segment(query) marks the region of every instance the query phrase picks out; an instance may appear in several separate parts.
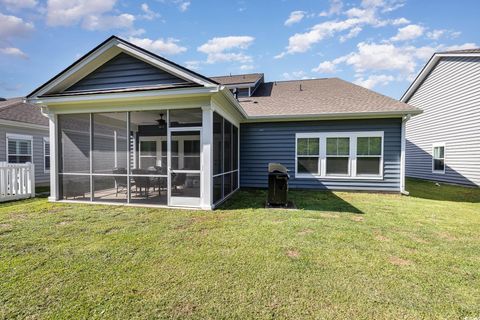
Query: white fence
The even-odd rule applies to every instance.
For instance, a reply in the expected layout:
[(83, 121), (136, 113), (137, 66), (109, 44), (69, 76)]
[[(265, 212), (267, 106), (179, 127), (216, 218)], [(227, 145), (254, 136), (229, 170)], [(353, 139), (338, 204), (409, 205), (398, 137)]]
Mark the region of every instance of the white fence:
[(22, 164), (11, 164), (4, 162), (0, 162), (0, 202), (22, 199), (33, 197), (35, 197), (35, 175), (34, 164), (30, 163)]

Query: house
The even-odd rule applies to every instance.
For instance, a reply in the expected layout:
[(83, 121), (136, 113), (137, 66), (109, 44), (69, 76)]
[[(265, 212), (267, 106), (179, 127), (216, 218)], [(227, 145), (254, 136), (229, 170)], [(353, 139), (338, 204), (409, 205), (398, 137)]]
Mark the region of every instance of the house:
[(36, 185), (48, 185), (50, 174), (50, 159), (48, 119), (41, 114), (41, 110), (36, 106), (25, 102), (24, 98), (0, 99), (0, 162), (17, 163), (25, 163), (29, 162), (35, 164), (35, 179)]
[(419, 109), (337, 78), (279, 82), (265, 82), (262, 74), (208, 78), (116, 37), (112, 36), (27, 96), (28, 101), (42, 107), (49, 118), (51, 155), (51, 201), (69, 201), (195, 207), (206, 209), (214, 208), (241, 187), (267, 187), (267, 163), (280, 162), (291, 170), (291, 188), (302, 188), (402, 192), (404, 188), (403, 170), (405, 121), (412, 115), (420, 113)]
[(480, 49), (470, 49), (435, 53), (400, 100), (421, 109), (425, 112), (407, 122), (406, 163), (406, 174), (411, 177), (464, 185), (480, 186)]

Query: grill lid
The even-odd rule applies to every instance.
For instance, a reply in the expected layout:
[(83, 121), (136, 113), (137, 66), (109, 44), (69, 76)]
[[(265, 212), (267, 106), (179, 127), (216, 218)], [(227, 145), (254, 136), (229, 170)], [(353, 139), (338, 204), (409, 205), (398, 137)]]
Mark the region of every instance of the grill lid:
[(271, 173), (282, 173), (287, 174), (289, 170), (284, 166), (282, 164), (276, 163), (269, 163), (268, 166), (268, 172)]

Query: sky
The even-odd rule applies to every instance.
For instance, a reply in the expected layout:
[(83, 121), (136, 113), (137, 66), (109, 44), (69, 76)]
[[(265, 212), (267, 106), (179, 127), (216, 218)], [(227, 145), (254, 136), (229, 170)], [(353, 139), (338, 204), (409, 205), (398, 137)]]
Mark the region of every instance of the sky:
[(480, 47), (479, 21), (480, 1), (476, 0), (315, 0), (146, 0), (142, 1), (114, 0), (0, 0), (0, 97), (24, 96), (54, 76), (104, 40), (113, 34), (206, 76), (260, 72), (264, 72), (266, 81), (274, 81), (334, 77), (338, 77), (398, 99), (403, 93), (434, 52), (457, 49)]

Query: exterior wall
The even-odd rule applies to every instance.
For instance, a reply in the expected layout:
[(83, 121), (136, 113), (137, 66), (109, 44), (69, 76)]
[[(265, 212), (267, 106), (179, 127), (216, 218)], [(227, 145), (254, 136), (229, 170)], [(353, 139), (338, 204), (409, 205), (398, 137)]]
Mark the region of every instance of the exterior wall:
[(48, 128), (45, 126), (45, 130), (22, 128), (24, 127), (18, 127), (2, 125), (0, 128), (0, 161), (7, 161), (7, 154), (6, 135), (7, 133), (12, 134), (28, 135), (33, 137), (33, 162), (35, 165), (35, 181), (37, 185), (48, 185), (49, 183), (50, 174), (44, 171), (44, 137), (49, 137)]
[[(413, 117), (407, 122), (406, 163), (406, 175), (411, 177), (469, 185), (480, 185), (480, 57), (443, 57), (438, 63), (417, 90), (407, 102), (423, 110), (423, 114)], [(433, 143), (445, 143), (445, 174), (432, 173), (432, 147)]]
[[(269, 162), (277, 162), (286, 166), (290, 171), (289, 187), (293, 188), (308, 189), (358, 190), (400, 192), (400, 166), (401, 144), (401, 118), (387, 119), (343, 120), (288, 122), (253, 123), (241, 124), (240, 161), (240, 187), (259, 187), (266, 188), (268, 184), (268, 177), (267, 168)], [(295, 178), (295, 134), (303, 132), (357, 132), (359, 131), (384, 131), (384, 178), (376, 180), (320, 178)]]
[(181, 84), (188, 82), (138, 59), (123, 53), (121, 53), (66, 90), (65, 92), (84, 90), (96, 90), (120, 88), (140, 86), (166, 84)]

